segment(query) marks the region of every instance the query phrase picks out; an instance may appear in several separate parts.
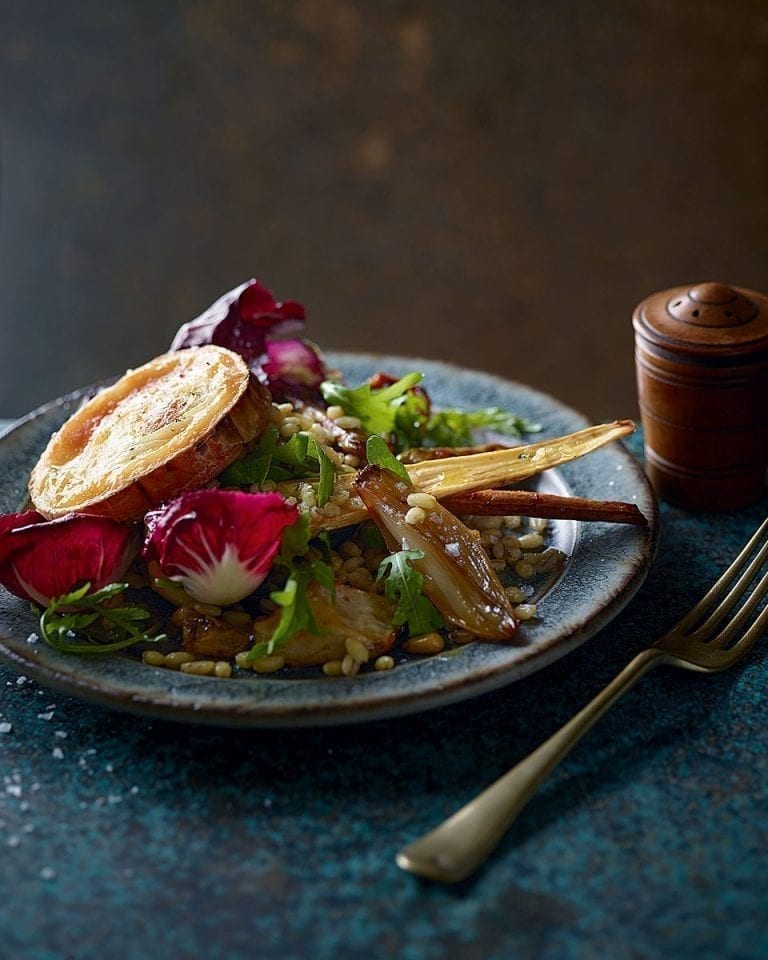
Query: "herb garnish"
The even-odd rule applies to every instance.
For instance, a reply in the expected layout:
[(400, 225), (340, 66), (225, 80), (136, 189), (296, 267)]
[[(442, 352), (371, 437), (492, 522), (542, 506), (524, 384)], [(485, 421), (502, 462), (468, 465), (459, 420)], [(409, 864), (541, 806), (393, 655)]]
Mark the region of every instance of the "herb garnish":
[(116, 600), (129, 585), (125, 583), (113, 583), (89, 594), (90, 582), (80, 587), (51, 601), (40, 615), (40, 632), (44, 641), (59, 652), (85, 654), (105, 654), (126, 648), (140, 642), (157, 642), (167, 638), (164, 633), (149, 633), (141, 626), (150, 619), (151, 613), (143, 607), (136, 605), (116, 605)]
[(281, 608), (281, 616), (270, 639), (254, 645), (248, 653), (247, 660), (251, 662), (259, 657), (270, 655), (299, 631), (304, 630), (316, 634), (320, 632), (309, 602), (308, 590), (313, 581), (328, 589), (335, 601), (334, 576), (331, 566), (322, 560), (309, 560), (306, 556), (309, 549), (309, 515), (303, 514), (296, 523), (286, 529), (283, 535), (281, 549), (274, 562), (275, 569), (287, 575), (282, 589), (270, 593), (270, 599)]
[(347, 415), (358, 418), (366, 431), (386, 437), (396, 432), (398, 415), (410, 396), (409, 391), (423, 379), (423, 374), (413, 371), (389, 386), (375, 387), (366, 382), (355, 388), (349, 388), (334, 382), (326, 381), (321, 384), (321, 393), (328, 404), (341, 406)]
[(409, 636), (417, 636), (440, 629), (445, 625), (441, 614), (423, 592), (424, 576), (411, 565), (409, 561), (422, 559), (425, 555), (421, 550), (402, 550), (386, 557), (380, 564), (376, 580), (384, 580), (384, 595), (396, 605), (392, 621), (395, 626), (407, 625)]
[(510, 413), (497, 407), (476, 411), (465, 411), (457, 409), (450, 409), (439, 411), (431, 415), (425, 426), (423, 436), (424, 446), (469, 446), (474, 442), (473, 431), (483, 429), (519, 438), (525, 433), (533, 433), (541, 430), (541, 425)]
[(283, 442), (278, 431), (273, 425), (265, 433), (255, 450), (236, 461), (221, 474), (219, 479), (223, 486), (256, 486), (261, 489), (267, 481), (276, 482), (304, 479), (318, 479), (317, 504), (323, 507), (331, 496), (335, 475), (335, 466), (323, 447), (302, 430)]
[(384, 440), (376, 435), (371, 435), (366, 442), (366, 458), (369, 464), (373, 464), (392, 473), (399, 479), (405, 482), (409, 487), (413, 484), (406, 467), (393, 454)]

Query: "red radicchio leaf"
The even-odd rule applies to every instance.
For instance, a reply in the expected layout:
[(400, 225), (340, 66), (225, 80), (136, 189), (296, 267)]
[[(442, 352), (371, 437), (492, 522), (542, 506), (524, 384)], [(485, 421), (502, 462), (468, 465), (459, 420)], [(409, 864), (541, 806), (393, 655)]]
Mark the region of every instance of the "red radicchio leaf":
[(238, 602), (253, 592), (265, 579), (280, 548), (283, 531), (298, 520), (298, 510), (277, 493), (249, 493), (221, 490), (203, 490), (184, 494), (161, 509), (148, 513), (144, 557), (157, 561), (164, 576), (179, 582), (190, 596), (201, 602), (224, 606)]
[(177, 333), (170, 347), (172, 351), (211, 343), (228, 348), (242, 355), (249, 366), (257, 372), (260, 362), (266, 351), (267, 335), (283, 335), (301, 328), (305, 319), (305, 308), (298, 302), (289, 300), (277, 302), (271, 292), (256, 279), (251, 279), (222, 296), (197, 318), (183, 325)]
[(122, 578), (138, 550), (137, 530), (131, 525), (106, 518), (82, 514), (74, 514), (48, 521), (34, 510), (23, 513), (0, 516), (0, 583), (17, 596), (47, 607), (51, 599), (64, 595), (85, 582), (90, 582), (93, 591)]
[(261, 364), (271, 388), (276, 387), (278, 392), (285, 393), (292, 391), (315, 390), (327, 377), (326, 369), (318, 350), (311, 342), (301, 339), (289, 339), (267, 343), (266, 357)]

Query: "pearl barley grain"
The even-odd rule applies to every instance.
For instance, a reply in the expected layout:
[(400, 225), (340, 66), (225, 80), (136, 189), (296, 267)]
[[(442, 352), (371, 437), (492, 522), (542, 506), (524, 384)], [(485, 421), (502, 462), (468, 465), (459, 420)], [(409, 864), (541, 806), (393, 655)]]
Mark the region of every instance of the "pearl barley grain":
[(422, 523), (426, 518), (426, 512), (420, 507), (416, 506), (408, 509), (404, 519), (405, 523), (409, 525), (416, 526)]

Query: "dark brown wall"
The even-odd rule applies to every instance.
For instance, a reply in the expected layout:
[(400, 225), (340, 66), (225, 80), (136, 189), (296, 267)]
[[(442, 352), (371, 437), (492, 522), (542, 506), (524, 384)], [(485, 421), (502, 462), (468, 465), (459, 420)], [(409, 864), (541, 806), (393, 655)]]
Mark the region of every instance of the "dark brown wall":
[(691, 280), (716, 279), (768, 289), (768, 9), (764, 3), (640, 0), (594, 2), (467, 0), (399, 2), (199, 0), (195, 2), (0, 0), (0, 415), (18, 414), (62, 392), (120, 371), (164, 350), (176, 327), (229, 287), (252, 275), (309, 307), (309, 331), (322, 345), (440, 357), (530, 382), (599, 419), (635, 414), (630, 315), (635, 304), (651, 291)]

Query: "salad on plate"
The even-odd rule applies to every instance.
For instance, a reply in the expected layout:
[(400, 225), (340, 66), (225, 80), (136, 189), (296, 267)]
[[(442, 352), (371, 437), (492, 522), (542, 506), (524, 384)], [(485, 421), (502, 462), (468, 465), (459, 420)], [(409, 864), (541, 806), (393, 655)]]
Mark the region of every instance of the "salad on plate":
[(519, 487), (524, 481), (631, 433), (631, 420), (598, 425), (553, 439), (537, 439), (541, 427), (504, 409), (434, 409), (422, 374), (417, 370), (396, 378), (383, 371), (361, 383), (345, 384), (313, 342), (301, 336), (305, 309), (295, 301), (277, 301), (262, 283), (252, 279), (221, 297), (198, 318), (180, 327), (168, 351), (90, 395), (51, 438), (30, 474), (28, 509), (0, 516), (0, 584), (36, 607), (40, 638), (58, 651), (89, 657), (134, 647), (148, 667), (223, 679), (248, 673), (293, 675), (302, 668), (342, 677), (393, 669), (402, 658), (430, 656), (473, 641), (524, 645), (525, 621), (536, 617), (535, 584), (556, 575), (566, 558), (548, 542), (547, 519), (564, 518), (645, 524), (636, 505), (550, 495)]

